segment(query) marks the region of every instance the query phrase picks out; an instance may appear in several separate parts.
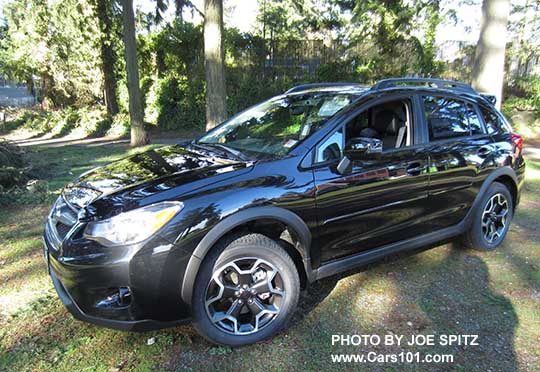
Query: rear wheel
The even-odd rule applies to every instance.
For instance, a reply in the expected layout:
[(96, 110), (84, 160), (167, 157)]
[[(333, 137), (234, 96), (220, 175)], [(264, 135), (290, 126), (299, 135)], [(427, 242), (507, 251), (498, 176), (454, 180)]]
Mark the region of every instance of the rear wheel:
[(300, 284), (297, 270), (292, 260), (285, 250), (274, 241), (261, 234), (248, 234), (221, 242), (204, 261), (196, 281), (192, 302), (196, 329), (208, 340), (215, 343), (233, 346), (240, 346), (261, 341), (273, 335), (284, 327), (292, 316), (298, 300)]
[(496, 249), (503, 241), (508, 231), (513, 214), (513, 202), (512, 197), (507, 187), (502, 183), (494, 182), (488, 189), (482, 200), (478, 209), (474, 212), (472, 224), (470, 228), (464, 236), (464, 241), (467, 246), (482, 251), (488, 251)]

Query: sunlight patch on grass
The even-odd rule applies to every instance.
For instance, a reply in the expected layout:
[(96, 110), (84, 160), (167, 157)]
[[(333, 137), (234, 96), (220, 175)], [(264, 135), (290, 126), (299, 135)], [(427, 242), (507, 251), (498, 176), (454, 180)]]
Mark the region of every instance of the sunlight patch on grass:
[[(42, 241), (40, 237), (34, 235), (29, 237), (18, 240), (12, 240), (6, 245), (7, 249), (0, 250), (0, 267), (8, 263), (13, 260), (19, 259), (23, 257), (28, 256), (35, 255), (36, 251), (40, 253), (40, 249), (42, 246)], [(5, 234), (0, 234), (1, 236)]]
[(16, 285), (9, 284), (12, 286), (12, 290), (0, 295), (0, 318), (9, 316), (21, 311), (28, 307), (33, 302), (41, 298), (46, 291), (53, 288), (47, 275), (43, 275), (33, 279), (29, 279), (27, 282)]
[(526, 180), (530, 182), (536, 182), (540, 181), (540, 169), (536, 169), (532, 167), (528, 166), (526, 170)]

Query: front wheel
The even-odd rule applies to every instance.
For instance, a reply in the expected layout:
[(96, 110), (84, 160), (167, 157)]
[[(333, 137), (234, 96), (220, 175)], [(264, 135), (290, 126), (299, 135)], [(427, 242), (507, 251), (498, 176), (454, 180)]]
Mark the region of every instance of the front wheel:
[(232, 346), (240, 346), (258, 342), (272, 336), (284, 327), (292, 316), (298, 301), (300, 286), (298, 273), (292, 259), (285, 250), (274, 241), (261, 234), (248, 234), (221, 242), (204, 261), (196, 281), (192, 301), (196, 330), (211, 342)]
[(488, 251), (496, 249), (503, 241), (508, 231), (513, 214), (513, 202), (512, 197), (507, 187), (503, 184), (495, 182), (491, 184), (483, 198), (479, 208), (473, 213), (473, 220), (470, 228), (464, 235), (464, 241), (467, 246), (482, 251)]

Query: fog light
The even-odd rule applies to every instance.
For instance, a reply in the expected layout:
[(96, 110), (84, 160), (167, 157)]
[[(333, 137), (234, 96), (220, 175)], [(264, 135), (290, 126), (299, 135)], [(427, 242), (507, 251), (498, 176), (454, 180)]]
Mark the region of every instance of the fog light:
[(113, 293), (112, 293), (104, 299), (101, 300), (96, 303), (96, 307), (104, 309), (114, 309), (123, 308), (129, 306), (131, 302), (131, 292), (129, 287), (120, 287), (117, 289), (115, 289)]

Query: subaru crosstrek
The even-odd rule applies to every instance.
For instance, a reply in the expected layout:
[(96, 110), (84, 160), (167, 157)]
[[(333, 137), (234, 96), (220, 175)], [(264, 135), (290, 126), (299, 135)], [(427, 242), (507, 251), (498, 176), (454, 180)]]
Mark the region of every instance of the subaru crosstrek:
[(156, 329), (191, 320), (203, 336), (215, 343), (238, 346), (266, 339), (284, 327), (294, 313), (301, 289), (312, 282), (394, 254), (458, 238), (468, 246), (484, 251), (498, 248), (507, 233), (524, 182), (523, 142), (490, 100), (463, 83), (434, 79), (386, 79), (371, 87), (357, 84), (328, 83), (299, 86), (239, 113), (194, 141), (141, 153), (86, 172), (65, 187), (48, 216), (44, 236), (46, 258), (52, 280), (62, 302), (76, 318), (102, 326), (126, 330)]

